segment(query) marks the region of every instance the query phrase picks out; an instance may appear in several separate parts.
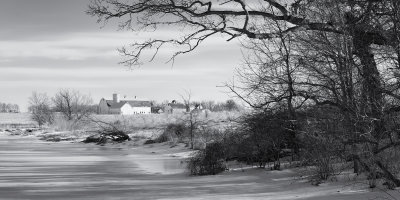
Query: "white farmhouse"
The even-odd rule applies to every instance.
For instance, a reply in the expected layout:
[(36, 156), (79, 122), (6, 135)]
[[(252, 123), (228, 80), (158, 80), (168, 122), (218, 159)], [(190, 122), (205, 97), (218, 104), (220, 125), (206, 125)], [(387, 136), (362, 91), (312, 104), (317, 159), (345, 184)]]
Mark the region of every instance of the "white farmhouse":
[(120, 95), (118, 94), (113, 94), (113, 100), (107, 100), (103, 98), (100, 100), (99, 107), (99, 114), (113, 114), (124, 115), (145, 114), (150, 114), (151, 112), (151, 102), (149, 101), (137, 100), (120, 100)]

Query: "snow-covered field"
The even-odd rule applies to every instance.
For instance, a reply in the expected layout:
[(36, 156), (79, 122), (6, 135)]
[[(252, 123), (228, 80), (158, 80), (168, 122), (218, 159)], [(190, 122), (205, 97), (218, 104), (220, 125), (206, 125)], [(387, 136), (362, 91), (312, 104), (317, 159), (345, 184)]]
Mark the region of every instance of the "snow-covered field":
[(28, 113), (0, 113), (0, 128), (12, 128), (25, 127), (29, 127), (36, 126), (37, 123), (35, 122), (31, 119), (31, 115)]
[[(49, 132), (45, 130), (32, 131), (15, 129), (11, 131), (5, 131), (4, 127), (13, 129), (12, 124), (18, 125), (35, 126), (29, 114), (22, 114), (0, 114), (0, 140), (0, 199), (175, 199), (265, 199), (278, 200), (301, 199), (349, 199), (360, 200), (385, 199), (400, 200), (400, 190), (386, 190), (382, 188), (369, 189), (365, 178), (354, 178), (354, 174), (345, 173), (336, 179), (317, 186), (312, 185), (294, 169), (279, 171), (270, 171), (249, 167), (228, 171), (216, 176), (193, 177), (188, 175), (185, 169), (185, 160), (194, 152), (186, 149), (182, 143), (172, 148), (167, 144), (140, 145), (139, 142), (132, 141), (120, 144), (108, 144), (103, 146), (78, 143), (91, 132), (83, 131), (67, 131)], [(109, 116), (95, 116), (102, 120), (126, 122), (137, 128), (131, 134), (137, 138), (144, 139), (154, 137), (160, 126), (179, 120), (179, 116), (172, 115), (167, 117), (162, 115), (134, 116)], [(225, 121), (237, 114), (222, 113), (207, 117), (215, 121)], [(57, 141), (57, 143), (44, 141), (40, 139)]]
[(35, 135), (19, 136), (11, 136), (4, 132), (0, 132), (0, 199), (130, 199), (228, 199), (232, 200), (241, 199), (285, 200), (294, 199), (325, 199), (329, 200), (338, 199), (360, 200), (379, 199), (400, 199), (400, 194), (398, 190), (387, 191), (378, 189), (370, 190), (364, 180), (354, 181), (351, 174), (345, 174), (336, 180), (316, 186), (311, 185), (306, 179), (299, 178), (295, 170), (269, 171), (259, 169), (233, 170), (214, 176), (193, 177), (188, 175), (182, 162), (191, 152), (181, 145), (172, 148), (165, 144), (158, 144), (139, 146), (129, 143), (103, 146), (65, 141), (56, 143), (40, 141)]
[[(106, 122), (117, 122), (125, 126), (133, 128), (143, 128), (141, 129), (150, 128), (157, 128), (164, 127), (171, 123), (182, 123), (185, 121), (187, 121), (188, 115), (183, 113), (176, 113), (172, 114), (160, 114), (138, 115), (130, 115), (126, 116), (120, 115), (93, 115), (92, 118), (98, 120)], [(196, 120), (204, 122), (208, 122), (214, 125), (223, 124), (227, 124), (230, 120), (234, 120), (241, 116), (243, 113), (236, 111), (224, 111), (222, 112), (214, 112), (200, 113), (196, 115)]]
[[(123, 115), (97, 115), (95, 114), (90, 116), (91, 120), (86, 120), (82, 123), (80, 128), (87, 129), (93, 129), (98, 125), (93, 121), (99, 121), (109, 123), (117, 123), (122, 126), (132, 129), (152, 129), (163, 128), (172, 123), (182, 123), (187, 121), (188, 116), (182, 113), (177, 113), (175, 114), (161, 114), (139, 115), (121, 116)], [(17, 128), (28, 128), (37, 126), (37, 123), (31, 119), (31, 113), (0, 113), (0, 129)], [(234, 111), (230, 112), (224, 111), (222, 112), (213, 112), (201, 113), (197, 116), (197, 120), (210, 123), (214, 127), (224, 126), (229, 125), (229, 121), (237, 119), (243, 113)], [(58, 115), (53, 125), (49, 127), (58, 131), (62, 130), (64, 131), (71, 128), (71, 124), (64, 120)]]

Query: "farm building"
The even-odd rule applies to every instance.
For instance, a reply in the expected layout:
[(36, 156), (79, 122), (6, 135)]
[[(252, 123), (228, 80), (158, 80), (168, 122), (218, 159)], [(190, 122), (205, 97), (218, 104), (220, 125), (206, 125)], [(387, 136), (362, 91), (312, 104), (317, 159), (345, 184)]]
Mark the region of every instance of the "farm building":
[(137, 100), (121, 100), (119, 94), (113, 94), (113, 100), (107, 100), (103, 98), (100, 100), (99, 107), (99, 114), (113, 114), (124, 115), (145, 114), (150, 114), (151, 112), (151, 102), (149, 101)]
[(174, 113), (180, 113), (189, 112), (190, 110), (190, 108), (188, 108), (184, 105), (186, 104), (179, 103), (175, 100), (171, 101), (173, 102), (167, 104), (167, 105), (164, 106), (164, 112), (171, 114)]

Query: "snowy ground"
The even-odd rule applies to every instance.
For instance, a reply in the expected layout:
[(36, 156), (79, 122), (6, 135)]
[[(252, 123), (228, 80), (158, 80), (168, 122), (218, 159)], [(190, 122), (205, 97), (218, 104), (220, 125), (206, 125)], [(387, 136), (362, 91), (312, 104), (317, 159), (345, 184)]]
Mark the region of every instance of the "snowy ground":
[(325, 183), (318, 186), (313, 186), (306, 180), (299, 178), (294, 170), (270, 171), (255, 169), (238, 170), (226, 172), (220, 175), (196, 177), (188, 176), (182, 163), (182, 159), (188, 156), (192, 152), (179, 145), (173, 148), (165, 144), (138, 146), (132, 143), (102, 146), (65, 141), (55, 143), (42, 141), (35, 136), (11, 136), (3, 131), (0, 135), (0, 199), (161, 199), (228, 199), (232, 200), (241, 199), (285, 200), (294, 199), (350, 199), (354, 200), (385, 199), (400, 199), (400, 194), (398, 190), (390, 191), (370, 190), (366, 184), (362, 182), (356, 183), (349, 177), (344, 176), (336, 181)]
[(28, 113), (0, 113), (0, 129), (14, 128), (25, 127), (29, 127), (36, 126), (37, 123), (35, 122), (31, 119), (31, 115)]

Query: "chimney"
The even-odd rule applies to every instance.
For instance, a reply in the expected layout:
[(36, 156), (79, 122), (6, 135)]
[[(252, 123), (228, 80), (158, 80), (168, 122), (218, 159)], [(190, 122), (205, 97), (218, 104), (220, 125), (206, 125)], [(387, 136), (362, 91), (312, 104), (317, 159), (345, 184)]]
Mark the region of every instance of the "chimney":
[(120, 95), (116, 93), (114, 94), (113, 95), (113, 102), (115, 103), (119, 103), (120, 101)]

